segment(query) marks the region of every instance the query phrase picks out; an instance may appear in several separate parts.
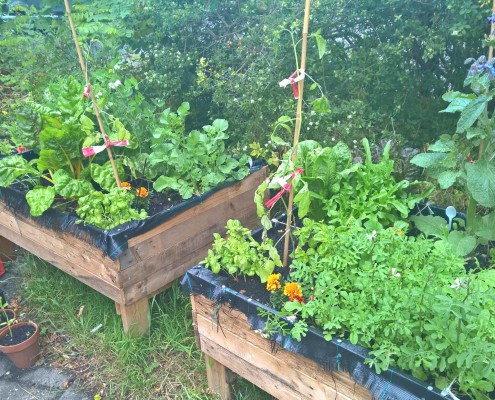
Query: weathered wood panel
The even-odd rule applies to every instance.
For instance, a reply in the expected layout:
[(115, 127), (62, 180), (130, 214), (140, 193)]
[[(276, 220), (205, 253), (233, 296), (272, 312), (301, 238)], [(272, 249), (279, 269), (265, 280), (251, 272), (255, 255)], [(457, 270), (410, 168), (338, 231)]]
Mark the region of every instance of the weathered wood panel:
[[(216, 318), (212, 321), (217, 305), (203, 296), (194, 296), (193, 311), (197, 330), (202, 351), (229, 369), (255, 384), (275, 397), (281, 399), (310, 399), (369, 400), (373, 398), (368, 390), (360, 385), (356, 384), (348, 374), (341, 372), (332, 372), (324, 370), (319, 364), (302, 356), (280, 348), (273, 349), (271, 342), (263, 338), (257, 333), (252, 331), (245, 315), (238, 311), (232, 310), (225, 305), (221, 307)], [(230, 393), (222, 387), (219, 393), (227, 399), (226, 393)], [(215, 385), (219, 385), (223, 378), (215, 379)]]

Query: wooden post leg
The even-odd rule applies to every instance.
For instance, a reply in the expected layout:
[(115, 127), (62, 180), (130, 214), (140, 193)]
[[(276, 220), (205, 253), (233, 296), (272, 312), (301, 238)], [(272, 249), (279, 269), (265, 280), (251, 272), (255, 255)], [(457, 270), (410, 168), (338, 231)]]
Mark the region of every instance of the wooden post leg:
[(209, 389), (215, 394), (219, 396), (223, 400), (232, 400), (234, 397), (231, 383), (233, 379), (233, 374), (230, 370), (220, 363), (208, 355), (204, 354), (205, 358), (207, 377)]
[(18, 246), (1, 235), (0, 237), (0, 259), (3, 261), (11, 261), (15, 259), (16, 255), (15, 251), (17, 247)]
[(149, 332), (149, 318), (148, 320), (149, 310), (148, 299), (144, 298), (132, 304), (128, 305), (124, 304), (120, 304), (118, 308), (119, 308), (122, 319), (124, 331), (129, 334), (135, 336), (144, 335)]

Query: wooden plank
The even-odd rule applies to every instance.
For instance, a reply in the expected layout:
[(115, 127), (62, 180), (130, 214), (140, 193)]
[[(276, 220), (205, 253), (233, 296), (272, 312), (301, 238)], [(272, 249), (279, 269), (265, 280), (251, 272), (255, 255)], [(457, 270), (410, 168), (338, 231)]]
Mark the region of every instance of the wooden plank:
[(177, 216), (163, 224), (151, 230), (129, 240), (129, 247), (133, 247), (140, 243), (149, 239), (168, 229), (172, 226), (180, 224), (185, 220), (198, 215), (204, 212), (208, 209), (214, 207), (219, 204), (225, 204), (227, 200), (230, 200), (236, 197), (241, 193), (248, 191), (252, 192), (254, 198), (254, 191), (265, 178), (267, 169), (268, 168), (264, 167), (244, 179), (232, 185), (218, 191), (207, 198), (204, 202), (177, 215)]
[(125, 287), (124, 290), (125, 302), (130, 303), (134, 302), (143, 297), (149, 297), (163, 290), (167, 287), (174, 281), (178, 279), (189, 269), (203, 259), (204, 259), (211, 244), (208, 244), (194, 253), (186, 254), (182, 259), (181, 263), (169, 268), (159, 269), (141, 281)]
[[(161, 251), (151, 251), (154, 255), (122, 270), (120, 274), (120, 279), (124, 288), (141, 281), (156, 272), (168, 268), (175, 268), (176, 265), (184, 264), (184, 258), (194, 253), (195, 257), (189, 257), (190, 268), (206, 257), (207, 251), (203, 251), (199, 252), (199, 250), (211, 245), (214, 239), (213, 233), (225, 234), (225, 227), (226, 221), (230, 216), (223, 215), (222, 207), (220, 207), (213, 213), (208, 213), (200, 216), (194, 220), (189, 221), (184, 225), (175, 227), (168, 232), (161, 235), (170, 236), (170, 240), (166, 241), (162, 238), (150, 239), (150, 243), (154, 241), (161, 243), (156, 245)], [(236, 217), (242, 222), (249, 221), (249, 219), (254, 219), (258, 220), (253, 210), (249, 207), (236, 213)]]
[[(229, 311), (223, 310), (225, 306), (219, 311), (219, 325), (212, 321), (212, 316), (215, 304), (201, 296), (196, 296), (195, 303), (195, 309), (202, 350), (238, 374), (258, 385), (264, 390), (278, 398), (311, 399), (325, 399), (329, 398), (365, 400), (371, 400), (372, 396), (367, 389), (357, 384), (346, 373), (325, 371), (319, 364), (300, 355), (281, 349), (275, 352), (270, 342), (251, 330), (244, 314), (234, 310)], [(286, 388), (288, 393), (280, 392), (280, 387)], [(235, 355), (234, 360), (228, 359)]]
[(54, 251), (49, 240), (45, 241), (35, 236), (37, 240), (33, 240), (32, 236), (21, 236), (13, 232), (5, 232), (4, 227), (0, 225), (0, 236), (7, 236), (15, 243), (21, 247), (60, 269), (111, 299), (120, 303), (123, 302), (123, 295), (122, 290), (109, 281), (103, 279), (99, 276), (94, 274), (90, 271), (81, 268), (81, 266), (66, 258), (62, 257)]
[(227, 368), (223, 365), (211, 357), (205, 354), (205, 361), (208, 384), (209, 388), (223, 400), (230, 400), (234, 399), (232, 387), (229, 380), (229, 373)]
[(2, 236), (0, 236), (0, 260), (3, 261), (10, 261), (15, 260), (16, 256), (16, 249), (19, 247), (14, 243)]
[(141, 336), (149, 333), (149, 307), (148, 298), (144, 298), (132, 304), (120, 304), (119, 309), (123, 324), (124, 331), (131, 336)]

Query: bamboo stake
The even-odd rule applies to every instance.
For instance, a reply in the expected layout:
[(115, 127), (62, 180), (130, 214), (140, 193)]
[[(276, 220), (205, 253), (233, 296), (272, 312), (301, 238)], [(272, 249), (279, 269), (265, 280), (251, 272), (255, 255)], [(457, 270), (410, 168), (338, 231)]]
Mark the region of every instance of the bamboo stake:
[[(67, 14), (75, 45), (81, 69), (85, 78), (86, 84), (91, 89), (90, 82), (84, 59), (78, 40), (76, 31), (74, 23), (72, 17), (70, 7), (68, 0), (64, 0), (65, 7)], [(103, 123), (94, 93), (90, 90), (89, 94), (93, 104), (93, 107), (99, 126), (101, 134), (106, 143), (106, 136), (104, 127)], [(106, 149), (112, 168), (117, 186), (120, 188), (121, 184), (120, 180), (113, 156), (110, 148), (108, 146)]]
[[(293, 145), (292, 162), (295, 163), (297, 155), (297, 145), (298, 145), (302, 119), (303, 92), (304, 86), (304, 78), (298, 82), (299, 95), (298, 99), (294, 132)], [(306, 69), (306, 62), (307, 44), (309, 27), (310, 7), (311, 0), (305, 0), (305, 7), (302, 37), (301, 60), (300, 69), (305, 72)], [(289, 194), (286, 229), (285, 233), (283, 259), (283, 267), (287, 266), (290, 234), (290, 229), (292, 221), (293, 208), (294, 190), (292, 187)], [(299, 70), (296, 74), (299, 75)]]

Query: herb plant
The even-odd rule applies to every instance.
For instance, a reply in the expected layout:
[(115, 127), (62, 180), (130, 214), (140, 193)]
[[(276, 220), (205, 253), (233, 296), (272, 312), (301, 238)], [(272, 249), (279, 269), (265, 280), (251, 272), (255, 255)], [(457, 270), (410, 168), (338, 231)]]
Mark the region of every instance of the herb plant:
[(206, 267), (211, 269), (215, 273), (219, 273), (221, 269), (231, 275), (236, 275), (241, 274), (249, 276), (257, 275), (262, 283), (266, 282), (267, 278), (272, 274), (274, 268), (282, 265), (280, 257), (271, 239), (267, 238), (260, 243), (253, 238), (250, 230), (242, 226), (240, 222), (236, 220), (228, 220), (226, 225), (227, 231), (227, 239), (223, 238), (215, 232), (214, 236), (215, 240), (204, 262)]

